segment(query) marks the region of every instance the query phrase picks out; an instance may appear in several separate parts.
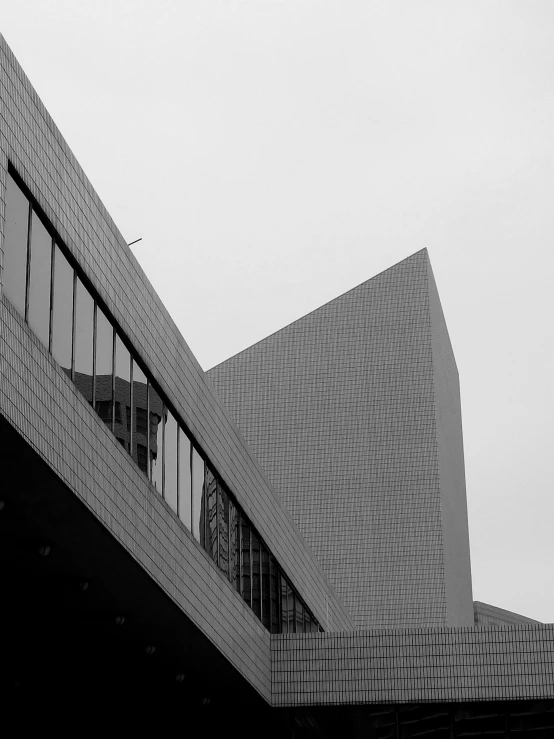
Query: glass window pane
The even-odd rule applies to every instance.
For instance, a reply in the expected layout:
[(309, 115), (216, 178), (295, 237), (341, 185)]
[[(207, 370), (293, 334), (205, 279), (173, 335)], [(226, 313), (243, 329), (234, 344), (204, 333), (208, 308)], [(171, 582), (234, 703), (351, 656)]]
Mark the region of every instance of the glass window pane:
[(5, 226), (3, 248), (3, 266), (2, 285), (3, 293), (23, 317), (25, 316), (25, 298), (27, 263), (27, 242), (29, 211), (29, 202), (11, 176), (7, 173), (6, 185)]
[(191, 530), (192, 514), (191, 510), (192, 500), (191, 450), (191, 444), (190, 440), (183, 430), (179, 428), (179, 480), (178, 513), (180, 518), (190, 531)]
[[(88, 402), (92, 404), (93, 396), (93, 347), (94, 325), (94, 302), (90, 294), (78, 277), (76, 283), (75, 310), (75, 336), (74, 359), (75, 370), (74, 379), (75, 383)], [(31, 258), (34, 260), (34, 245)]]
[(74, 271), (56, 244), (54, 260), (54, 278), (52, 320), (52, 354), (66, 372), (71, 376), (73, 327), (73, 299)]
[(298, 596), (295, 594), (295, 629), (296, 633), (304, 633), (304, 616), (303, 605)]
[(204, 544), (204, 522), (205, 516), (204, 512), (205, 502), (204, 497), (205, 487), (205, 474), (204, 461), (196, 449), (193, 446), (192, 453), (192, 533), (199, 543)]
[(217, 479), (214, 472), (206, 464), (206, 499), (205, 524), (205, 539), (203, 544), (204, 548), (216, 563), (218, 562), (217, 520)]
[(97, 305), (96, 314), (96, 336), (95, 359), (95, 411), (111, 430), (112, 427), (112, 404), (113, 398), (112, 391), (113, 375), (113, 327), (101, 309)]
[(118, 440), (126, 451), (130, 452), (131, 422), (131, 359), (130, 352), (123, 343), (120, 337), (116, 334), (115, 351), (115, 375), (114, 432)]
[(166, 407), (165, 413), (164, 448), (164, 498), (173, 510), (177, 513), (177, 438), (178, 428), (176, 419)]
[(269, 631), (271, 625), (270, 614), (270, 584), (269, 561), (269, 553), (265, 546), (261, 545), (261, 596), (262, 622)]
[(240, 555), (239, 542), (240, 538), (239, 533), (239, 514), (233, 502), (229, 500), (229, 577), (230, 581), (237, 590), (240, 591)]
[(280, 601), (279, 582), (279, 571), (277, 563), (274, 557), (270, 554), (270, 608), (271, 612), (270, 617), (271, 628), (270, 629), (271, 633), (279, 633), (279, 605)]
[(32, 212), (29, 298), (28, 299), (28, 322), (30, 327), (46, 347), (49, 348), (50, 312), (51, 271), (52, 249), (52, 238), (35, 212)]
[(133, 429), (132, 440), (132, 456), (135, 461), (143, 473), (148, 475), (148, 388), (147, 379), (143, 371), (137, 363), (133, 361), (132, 373), (133, 381), (133, 386), (132, 403), (133, 407), (132, 416), (132, 425)]
[(294, 595), (291, 587), (285, 577), (281, 575), (281, 615), (282, 633), (294, 633)]
[(149, 382), (149, 448), (150, 470), (150, 478), (157, 491), (162, 495), (163, 428), (163, 402), (161, 398)]
[(304, 633), (310, 633), (312, 629), (312, 626), (313, 620), (307, 608), (304, 605)]
[(218, 551), (219, 567), (224, 574), (229, 578), (229, 498), (227, 492), (219, 482), (218, 484)]
[(261, 598), (260, 575), (260, 543), (256, 534), (252, 530), (251, 535), (251, 540), (252, 544), (251, 548), (252, 554), (252, 609), (259, 619), (261, 616)]
[(250, 539), (250, 527), (247, 521), (241, 515), (241, 562), (242, 592), (242, 596), (245, 602), (251, 607), (251, 562)]

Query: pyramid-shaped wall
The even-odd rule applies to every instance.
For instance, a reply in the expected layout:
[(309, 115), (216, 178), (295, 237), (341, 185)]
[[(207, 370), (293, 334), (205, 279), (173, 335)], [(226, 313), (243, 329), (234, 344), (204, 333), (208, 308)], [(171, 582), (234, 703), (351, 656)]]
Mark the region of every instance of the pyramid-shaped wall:
[(472, 625), (473, 618), (459, 393), (457, 372), (426, 250), (423, 250), (209, 371), (209, 377), (334, 585), (358, 628), (428, 625)]

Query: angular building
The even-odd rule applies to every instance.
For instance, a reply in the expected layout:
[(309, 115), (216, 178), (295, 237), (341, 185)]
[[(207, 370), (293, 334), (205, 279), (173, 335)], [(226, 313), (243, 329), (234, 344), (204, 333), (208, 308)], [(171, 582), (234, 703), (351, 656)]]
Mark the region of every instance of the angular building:
[[(554, 626), (512, 620), (510, 625), (473, 625), (457, 375), (426, 253), (420, 253), (266, 340), (206, 377), (7, 45), (0, 36), (0, 446), (3, 472), (0, 487), (0, 633), (4, 636), (0, 673), (4, 725), (14, 727), (11, 733), (158, 730), (162, 726), (197, 735), (292, 737), (458, 737), (476, 734), (552, 736), (554, 729)], [(271, 373), (276, 392), (270, 391), (265, 373)]]
[(316, 556), (358, 628), (426, 626), (470, 626), (473, 622), (473, 611), (458, 374), (427, 252), (423, 250), (212, 369), (208, 376)]

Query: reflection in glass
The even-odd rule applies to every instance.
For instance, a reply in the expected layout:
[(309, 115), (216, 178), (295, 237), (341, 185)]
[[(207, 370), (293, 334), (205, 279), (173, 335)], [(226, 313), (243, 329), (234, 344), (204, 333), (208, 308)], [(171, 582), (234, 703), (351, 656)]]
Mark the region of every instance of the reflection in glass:
[(231, 583), (236, 590), (240, 592), (240, 574), (239, 523), (239, 514), (233, 502), (229, 500), (229, 578)]
[(304, 606), (304, 633), (309, 633), (312, 631), (312, 627), (313, 621), (307, 607)]
[(157, 491), (162, 495), (162, 475), (163, 453), (163, 402), (160, 396), (149, 382), (148, 392), (149, 402), (149, 450), (150, 472), (150, 478)]
[(29, 212), (29, 202), (8, 172), (6, 180), (6, 193), (3, 251), (3, 293), (22, 316), (25, 317), (25, 300), (27, 265), (27, 243)]
[(222, 485), (218, 482), (218, 534), (218, 553), (219, 567), (224, 574), (229, 578), (229, 497)]
[(208, 465), (206, 465), (206, 497), (205, 518), (204, 522), (205, 528), (205, 538), (203, 544), (204, 549), (212, 558), (217, 565), (218, 558), (217, 521), (217, 480), (215, 475)]
[(260, 541), (253, 530), (251, 534), (252, 570), (252, 609), (258, 618), (261, 618), (261, 588), (260, 577), (261, 573), (260, 566)]
[(97, 305), (96, 314), (96, 336), (95, 359), (95, 386), (94, 407), (99, 416), (110, 429), (112, 428), (113, 390), (113, 327), (101, 309)]
[(28, 301), (28, 314), (27, 319), (30, 327), (45, 346), (49, 348), (51, 272), (52, 248), (52, 238), (34, 211), (32, 213), (31, 236), (30, 265), (30, 279)]
[(123, 343), (120, 337), (116, 333), (115, 350), (115, 401), (114, 434), (124, 449), (130, 453), (131, 431), (131, 359), (130, 352)]
[(274, 557), (270, 555), (270, 560), (269, 564), (270, 572), (270, 629), (271, 633), (279, 633), (279, 599), (280, 599), (278, 566)]
[(177, 513), (177, 435), (178, 429), (176, 420), (169, 410), (165, 408), (164, 450), (164, 498), (173, 510)]
[(132, 375), (133, 379), (132, 388), (132, 425), (133, 429), (132, 438), (132, 456), (135, 461), (143, 473), (148, 476), (148, 390), (147, 379), (143, 371), (137, 363), (133, 360)]
[(295, 600), (295, 629), (296, 633), (303, 633), (304, 629), (304, 615), (303, 604), (297, 594)]
[(269, 630), (271, 625), (270, 616), (270, 585), (269, 562), (269, 553), (265, 546), (261, 543), (261, 616), (263, 625)]
[(55, 245), (52, 320), (52, 343), (51, 350), (52, 354), (69, 376), (71, 375), (73, 326), (73, 301), (74, 271), (57, 245)]
[(294, 633), (294, 594), (290, 585), (284, 576), (281, 574), (281, 617), (282, 633)]
[[(4, 294), (26, 318), (31, 328), (68, 374), (72, 373), (77, 386), (135, 461), (182, 520), (261, 621), (273, 633), (308, 633), (322, 629), (282, 574), (277, 563), (230, 497), (228, 491), (209, 467), (154, 388), (92, 296), (79, 278), (36, 214), (32, 211), (28, 265), (27, 261), (28, 201), (8, 176), (4, 244)], [(27, 276), (30, 290), (25, 295)]]
[(204, 490), (205, 476), (204, 461), (195, 448), (193, 446), (192, 453), (192, 532), (197, 541), (203, 544), (204, 540)]
[[(94, 327), (94, 300), (79, 278), (76, 278), (75, 315), (74, 381), (77, 386), (88, 402), (92, 404), (93, 398), (93, 369)], [(33, 260), (34, 258), (34, 245), (33, 247)]]
[(247, 605), (251, 606), (252, 600), (251, 572), (250, 526), (247, 521), (241, 515), (241, 560), (242, 596)]
[(178, 513), (179, 517), (190, 531), (191, 530), (192, 514), (192, 485), (191, 462), (191, 445), (190, 440), (183, 430), (179, 428), (179, 454), (178, 503)]

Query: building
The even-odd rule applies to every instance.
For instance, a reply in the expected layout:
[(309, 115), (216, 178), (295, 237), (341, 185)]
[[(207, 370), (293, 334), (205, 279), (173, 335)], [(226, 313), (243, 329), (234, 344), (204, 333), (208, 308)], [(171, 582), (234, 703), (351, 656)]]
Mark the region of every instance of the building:
[[(456, 373), (426, 253), (420, 253), (317, 312), (316, 322), (339, 307), (333, 320), (361, 333), (360, 301), (381, 308), (368, 324), (377, 344), (362, 336), (363, 352), (346, 365), (351, 376), (372, 383), (370, 427), (382, 441), (369, 448), (370, 465), (358, 455), (361, 509), (378, 505), (378, 497), (363, 498), (362, 486), (376, 496), (389, 468), (393, 484), (407, 482), (394, 511), (379, 511), (391, 539), (389, 576), (379, 562), (379, 548), (371, 543), (352, 568), (360, 577), (339, 570), (336, 558), (320, 539), (334, 540), (345, 561), (353, 553), (330, 520), (333, 505), (347, 526), (356, 512), (349, 502), (344, 509), (334, 486), (318, 533), (305, 479), (295, 509), (290, 500), (294, 478), (278, 475), (275, 460), (261, 442), (268, 431), (258, 408), (251, 411), (259, 436), (246, 441), (241, 430), (241, 396), (232, 392), (233, 382), (249, 384), (248, 367), (229, 364), (205, 376), (3, 39), (0, 44), (0, 219), (2, 267), (0, 282), (0, 428), (3, 463), (0, 514), (4, 649), (0, 671), (6, 710), (23, 734), (32, 723), (44, 727), (136, 725), (139, 729), (164, 724), (201, 728), (205, 735), (328, 736), (460, 736), (485, 730), (548, 736), (554, 725), (554, 627), (542, 624), (517, 624), (508, 628), (473, 626)], [(288, 328), (281, 333), (296, 371), (305, 371), (304, 389), (319, 380), (320, 355), (302, 356)], [(293, 461), (314, 475), (322, 450), (316, 434)], [(294, 373), (288, 382), (273, 354), (269, 366), (280, 378), (284, 404), (294, 401)], [(344, 425), (351, 417), (365, 434), (360, 419), (348, 412), (339, 418), (347, 445), (354, 439)], [(383, 358), (394, 349), (399, 383), (390, 383), (391, 366)], [(305, 337), (318, 335), (308, 316), (299, 322)], [(273, 418), (293, 429), (290, 418), (275, 406)], [(340, 398), (356, 388), (336, 378)], [(395, 519), (411, 549), (401, 551)], [(362, 366), (369, 350), (377, 374)], [(319, 420), (312, 405), (309, 420), (313, 432)], [(374, 582), (382, 589), (380, 598), (370, 592)], [(325, 350), (331, 352), (333, 337), (327, 334)], [(429, 603), (417, 598), (419, 586)], [(324, 385), (322, 398), (333, 400)]]
[(392, 628), (426, 626), (472, 626), (473, 611), (458, 374), (427, 252), (423, 250), (279, 331), (208, 372), (209, 378), (281, 497), (358, 628)]

